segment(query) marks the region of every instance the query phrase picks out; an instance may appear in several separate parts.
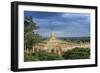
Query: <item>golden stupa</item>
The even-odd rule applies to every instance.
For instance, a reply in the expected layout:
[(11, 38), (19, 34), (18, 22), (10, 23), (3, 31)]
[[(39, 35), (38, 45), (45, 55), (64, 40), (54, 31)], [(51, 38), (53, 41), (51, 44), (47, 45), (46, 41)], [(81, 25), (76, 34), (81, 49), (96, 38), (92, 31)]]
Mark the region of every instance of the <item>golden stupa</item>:
[(61, 43), (66, 43), (66, 42), (59, 40), (56, 38), (56, 35), (53, 31), (50, 36), (47, 40), (44, 40), (43, 42), (36, 44), (38, 45), (33, 46), (33, 52), (37, 52), (43, 50), (43, 51), (47, 51), (47, 52), (56, 54), (60, 55), (64, 52), (63, 51), (61, 47)]

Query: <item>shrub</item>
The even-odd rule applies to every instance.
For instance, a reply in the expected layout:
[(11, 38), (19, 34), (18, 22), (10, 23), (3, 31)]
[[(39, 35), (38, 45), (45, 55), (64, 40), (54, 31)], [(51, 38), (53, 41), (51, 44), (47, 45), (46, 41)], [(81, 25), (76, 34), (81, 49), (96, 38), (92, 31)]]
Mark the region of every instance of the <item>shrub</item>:
[(86, 59), (90, 58), (90, 49), (88, 48), (75, 48), (73, 49), (68, 51), (64, 53), (63, 57), (65, 58), (63, 59)]
[(38, 52), (32, 53), (32, 55), (26, 55), (25, 53), (24, 57), (24, 61), (43, 61), (56, 60), (60, 60), (65, 59), (63, 57), (58, 55), (49, 53), (44, 51), (42, 51)]
[(30, 61), (38, 61), (39, 60), (37, 56), (36, 55), (32, 55), (25, 53), (24, 56), (24, 60), (25, 62)]

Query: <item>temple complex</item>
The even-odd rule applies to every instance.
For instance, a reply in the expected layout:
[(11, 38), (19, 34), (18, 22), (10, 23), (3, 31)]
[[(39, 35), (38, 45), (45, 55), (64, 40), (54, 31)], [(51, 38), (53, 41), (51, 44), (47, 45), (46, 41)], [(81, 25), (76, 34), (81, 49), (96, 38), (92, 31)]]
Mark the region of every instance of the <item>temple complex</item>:
[(34, 46), (33, 47), (33, 52), (45, 51), (49, 53), (57, 54), (58, 55), (62, 55), (63, 53), (64, 52), (70, 49), (72, 49), (78, 47), (82, 47), (86, 48), (90, 47), (89, 44), (90, 43), (84, 43), (86, 44), (81, 43), (83, 44), (80, 43), (80, 44), (69, 42), (64, 41), (56, 38), (56, 35), (53, 31), (48, 39), (41, 42)]

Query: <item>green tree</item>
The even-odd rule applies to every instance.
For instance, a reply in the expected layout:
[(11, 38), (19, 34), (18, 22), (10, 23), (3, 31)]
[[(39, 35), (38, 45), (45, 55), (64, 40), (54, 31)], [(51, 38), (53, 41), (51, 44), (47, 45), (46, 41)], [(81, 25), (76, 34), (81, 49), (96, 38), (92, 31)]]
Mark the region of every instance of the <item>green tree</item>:
[(31, 31), (32, 33), (32, 30), (34, 34), (34, 30), (38, 28), (38, 25), (37, 27), (35, 22), (34, 22), (32, 17), (30, 16), (25, 16), (24, 19), (24, 34), (26, 34), (26, 33)]
[(32, 52), (32, 46), (41, 41), (42, 38), (41, 37), (39, 34), (35, 34), (34, 31), (35, 30), (38, 28), (39, 28), (33, 20), (34, 19), (30, 16), (25, 16), (24, 19), (24, 49), (28, 49), (31, 54)]

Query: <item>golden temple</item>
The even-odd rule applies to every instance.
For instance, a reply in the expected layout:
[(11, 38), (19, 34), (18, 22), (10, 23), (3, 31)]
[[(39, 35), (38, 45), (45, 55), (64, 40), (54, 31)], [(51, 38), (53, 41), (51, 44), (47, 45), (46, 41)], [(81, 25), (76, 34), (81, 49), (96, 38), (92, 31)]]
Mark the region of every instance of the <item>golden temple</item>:
[(80, 44), (69, 42), (64, 41), (56, 38), (56, 35), (53, 31), (50, 36), (47, 40), (41, 41), (43, 42), (36, 44), (38, 45), (33, 46), (33, 52), (45, 51), (49, 53), (57, 54), (58, 55), (62, 55), (64, 51), (66, 51), (70, 49), (72, 49), (78, 47), (89, 47), (89, 44), (82, 44), (84, 43)]

